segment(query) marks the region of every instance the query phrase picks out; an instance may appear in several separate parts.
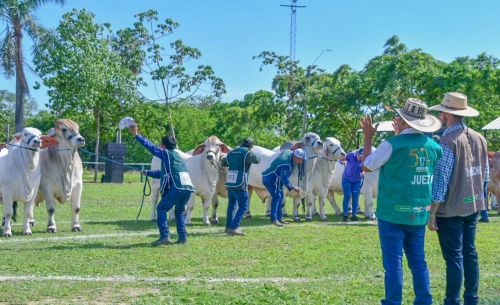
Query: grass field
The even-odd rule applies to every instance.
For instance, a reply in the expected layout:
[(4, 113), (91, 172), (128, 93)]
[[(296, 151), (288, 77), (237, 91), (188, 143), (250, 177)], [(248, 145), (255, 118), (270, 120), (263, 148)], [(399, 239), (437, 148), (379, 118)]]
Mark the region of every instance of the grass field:
[[(316, 216), (311, 223), (291, 224), (281, 228), (268, 225), (269, 221), (264, 215), (265, 207), (254, 198), (251, 204), (254, 218), (242, 220), (242, 228), (248, 236), (242, 237), (224, 235), (226, 199), (222, 199), (222, 206), (219, 210), (220, 225), (209, 227), (202, 226), (202, 206), (197, 204), (193, 218), (194, 226), (188, 228), (188, 244), (153, 247), (149, 244), (158, 237), (157, 225), (149, 220), (151, 207), (148, 197), (139, 221), (134, 223), (142, 197), (142, 183), (136, 182), (138, 174), (127, 174), (124, 184), (85, 183), (80, 216), (83, 232), (70, 232), (71, 213), (69, 205), (59, 206), (56, 215), (58, 234), (45, 233), (47, 217), (44, 204), (35, 208), (36, 225), (33, 229), (33, 236), (22, 236), (22, 221), (14, 225), (12, 239), (0, 238), (0, 304), (7, 304), (235, 304), (379, 304), (384, 292), (383, 270), (376, 224), (364, 220), (356, 225), (344, 224), (329, 205), (327, 211), (330, 222), (322, 224)], [(500, 264), (499, 219), (495, 212), (489, 224), (479, 224), (476, 242), (480, 258), (481, 276), (479, 291), (482, 304), (500, 304)], [(427, 231), (426, 246), (427, 260), (430, 268), (432, 291), (436, 304), (442, 304), (445, 286), (445, 269), (436, 234)], [(413, 304), (413, 294), (409, 269), (405, 266), (404, 304)], [(175, 225), (170, 224), (173, 239), (176, 239)], [(342, 197), (337, 195), (338, 203)]]

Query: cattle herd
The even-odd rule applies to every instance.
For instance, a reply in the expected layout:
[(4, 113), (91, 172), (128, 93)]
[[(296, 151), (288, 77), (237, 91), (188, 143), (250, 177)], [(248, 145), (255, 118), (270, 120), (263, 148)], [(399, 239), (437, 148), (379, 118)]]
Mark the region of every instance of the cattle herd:
[[(79, 220), (80, 202), (83, 186), (82, 180), (83, 166), (77, 149), (85, 145), (85, 140), (79, 133), (79, 125), (68, 119), (59, 119), (45, 136), (36, 128), (24, 128), (0, 153), (0, 203), (4, 203), (4, 213), (3, 236), (12, 237), (11, 221), (15, 213), (15, 202), (24, 202), (24, 213), (23, 234), (32, 235), (30, 227), (36, 224), (33, 215), (33, 205), (45, 201), (48, 215), (47, 232), (56, 233), (57, 229), (54, 217), (56, 209), (56, 200), (60, 203), (71, 202), (72, 218), (71, 227), (73, 231), (82, 231)], [(329, 137), (323, 142), (316, 133), (309, 132), (304, 134), (300, 142), (286, 142), (282, 146), (271, 150), (258, 146), (253, 147), (252, 152), (260, 158), (261, 162), (251, 167), (249, 178), (249, 194), (256, 193), (263, 203), (267, 201), (267, 211), (269, 211), (270, 195), (262, 183), (262, 173), (284, 149), (304, 149), (308, 157), (303, 166), (295, 166), (289, 180), (302, 189), (306, 198), (297, 198), (297, 192), (290, 192), (285, 188), (285, 195), (293, 199), (293, 221), (301, 222), (299, 212), (301, 201), (306, 203), (305, 221), (312, 221), (312, 215), (316, 213), (316, 197), (319, 203), (319, 216), (322, 221), (328, 221), (325, 212), (325, 202), (327, 198), (338, 216), (342, 213), (335, 201), (334, 194), (342, 194), (341, 182), (344, 165), (336, 161), (346, 154), (337, 138)], [(202, 200), (204, 212), (203, 217), (203, 225), (219, 224), (217, 212), (220, 197), (228, 198), (225, 186), (226, 170), (221, 164), (221, 159), (232, 149), (215, 136), (211, 136), (196, 148), (186, 153), (178, 151), (186, 164), (196, 192), (192, 194), (187, 206), (186, 225), (192, 225), (192, 213), (195, 207), (195, 196), (199, 196)], [(373, 210), (373, 199), (377, 197), (379, 171), (366, 173), (360, 193), (365, 197), (365, 217), (371, 220), (376, 220)], [(500, 196), (500, 152), (489, 154), (493, 165), (490, 172), (492, 178), (487, 188), (496, 196)], [(156, 222), (156, 206), (159, 195), (159, 180), (154, 179), (153, 183), (151, 220)], [(160, 160), (154, 157), (151, 163), (151, 169), (160, 169)], [(250, 207), (245, 216), (251, 219)], [(212, 214), (209, 219), (209, 206), (212, 205)], [(283, 216), (287, 214), (283, 203)], [(174, 219), (173, 212), (169, 216)]]

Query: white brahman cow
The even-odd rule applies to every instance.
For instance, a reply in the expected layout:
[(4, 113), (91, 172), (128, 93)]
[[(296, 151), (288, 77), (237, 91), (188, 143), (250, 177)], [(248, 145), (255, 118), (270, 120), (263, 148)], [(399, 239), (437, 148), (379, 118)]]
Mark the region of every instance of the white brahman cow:
[[(204, 209), (203, 224), (208, 226), (211, 225), (208, 215), (208, 211), (213, 197), (216, 191), (216, 186), (219, 180), (219, 175), (221, 170), (219, 166), (222, 153), (229, 154), (230, 148), (219, 140), (215, 135), (208, 138), (194, 150), (192, 155), (177, 150), (185, 162), (196, 192), (192, 194), (187, 204), (186, 221), (186, 225), (191, 225), (192, 212), (195, 205), (194, 195), (201, 197)], [(151, 170), (159, 169), (161, 163), (153, 159)], [(159, 184), (158, 182), (152, 184), (153, 194), (158, 193)], [(153, 211), (155, 212), (158, 196), (156, 194), (156, 200), (153, 200)], [(156, 218), (156, 214), (152, 212), (152, 219)], [(218, 223), (218, 219), (214, 219), (214, 223)]]
[(77, 149), (85, 145), (85, 140), (79, 133), (79, 125), (70, 119), (60, 119), (55, 122), (55, 127), (49, 130), (48, 135), (59, 141), (59, 145), (55, 146), (49, 151), (42, 154), (40, 162), (42, 173), (40, 185), (40, 190), (36, 199), (37, 206), (44, 201), (46, 202), (46, 209), (48, 214), (47, 233), (56, 233), (57, 229), (54, 217), (56, 209), (55, 198), (61, 204), (71, 201), (72, 218), (71, 227), (72, 231), (77, 232), (82, 231), (79, 219), (79, 215), (83, 183), (82, 179), (83, 171), (82, 161), (78, 153)]
[(0, 203), (4, 203), (4, 214), (5, 222), (3, 232), (4, 237), (11, 237), (11, 219), (14, 213), (13, 206), (14, 201), (24, 201), (24, 215), (23, 234), (28, 235), (32, 235), (30, 227), (30, 218), (32, 218), (33, 206), (39, 187), (41, 174), (41, 170), (39, 165), (40, 159), (40, 148), (43, 148), (58, 144), (56, 140), (46, 136), (42, 136), (41, 132), (37, 129), (33, 128), (24, 128), (23, 131), (14, 135), (15, 140), (11, 142), (7, 149), (0, 150)]
[[(489, 181), (487, 189), (497, 198), (494, 199), (496, 199), (500, 198), (500, 151), (496, 151), (498, 152), (488, 152), (488, 157), (489, 157), (491, 161), (490, 174), (490, 181)], [(497, 207), (499, 212), (500, 214), (500, 206)], [(493, 206), (493, 201), (492, 204)]]
[[(304, 134), (301, 141), (294, 144), (291, 141), (286, 143), (281, 146), (281, 150), (288, 149), (294, 150), (298, 148), (304, 149), (309, 159), (303, 163), (303, 169), (302, 166), (295, 165), (289, 179), (293, 184), (300, 187), (306, 193), (311, 183), (311, 179), (316, 159), (317, 154), (323, 147), (323, 143), (320, 138), (316, 133), (309, 132)], [(258, 146), (254, 146), (251, 151), (261, 159), (261, 163), (252, 165), (249, 177), (249, 192), (255, 191), (263, 203), (267, 197), (271, 197), (269, 193), (262, 182), (262, 172), (268, 168), (273, 160), (281, 153), (278, 151), (272, 151)], [(298, 202), (300, 202), (300, 198), (297, 198), (297, 192), (289, 192), (285, 186), (283, 189), (285, 196), (283, 200), (285, 201), (287, 196), (294, 199), (294, 205)], [(250, 207), (245, 217), (251, 217)], [(268, 204), (267, 210), (270, 210), (270, 200), (268, 200), (267, 206)], [(283, 215), (286, 215), (286, 210), (283, 210)], [(292, 148), (289, 144), (293, 144)]]
[[(323, 145), (323, 149), (319, 151), (317, 160), (314, 169), (311, 186), (308, 191), (306, 199), (307, 205), (306, 221), (312, 221), (312, 207), (314, 207), (315, 201), (315, 197), (318, 197), (320, 209), (320, 217), (322, 221), (328, 221), (325, 212), (324, 206), (326, 198), (328, 194), (335, 167), (338, 159), (346, 155), (338, 139), (331, 137), (327, 137)], [(294, 206), (294, 221), (300, 222), (300, 219), (298, 215), (298, 206)]]

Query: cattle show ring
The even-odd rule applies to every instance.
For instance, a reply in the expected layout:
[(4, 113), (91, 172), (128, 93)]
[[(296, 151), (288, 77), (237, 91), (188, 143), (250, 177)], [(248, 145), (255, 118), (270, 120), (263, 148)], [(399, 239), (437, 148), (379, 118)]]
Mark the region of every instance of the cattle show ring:
[[(185, 303), (211, 303), (211, 298), (221, 298), (230, 303), (261, 303), (272, 294), (278, 304), (290, 303), (299, 295), (306, 294), (313, 304), (320, 299), (332, 304), (349, 304), (344, 286), (352, 284), (366, 304), (376, 303), (383, 295), (383, 271), (377, 246), (377, 221), (375, 214), (379, 171), (366, 173), (361, 191), (360, 222), (345, 222), (336, 201), (342, 198), (341, 178), (345, 165), (337, 161), (346, 155), (339, 141), (333, 137), (322, 138), (316, 133), (308, 132), (298, 141), (286, 143), (271, 150), (256, 145), (252, 150), (262, 161), (250, 171), (248, 180), (252, 195), (250, 207), (241, 225), (247, 235), (243, 237), (229, 236), (224, 232), (227, 191), (224, 186), (227, 170), (220, 162), (232, 148), (227, 146), (216, 136), (210, 136), (200, 145), (187, 153), (179, 152), (185, 161), (196, 190), (187, 205), (186, 221), (189, 241), (186, 245), (150, 246), (151, 240), (157, 235), (155, 207), (159, 198), (159, 178), (141, 183), (141, 169), (87, 151), (77, 123), (68, 119), (61, 119), (44, 135), (36, 128), (26, 128), (0, 151), (0, 167), (3, 174), (1, 182), (4, 211), (3, 236), (0, 245), (4, 261), (0, 284), (12, 295), (11, 299), (29, 303), (166, 303), (175, 300)], [(283, 214), (292, 223), (280, 228), (269, 225), (269, 195), (263, 187), (261, 173), (281, 151), (292, 146), (304, 148), (309, 158), (302, 168), (296, 166), (290, 176), (290, 181), (303, 188), (305, 207), (301, 208), (301, 199), (293, 192), (288, 192)], [(115, 165), (124, 183), (91, 183), (91, 172), (85, 169), (79, 155), (87, 152)], [(488, 247), (489, 239), (478, 237), (478, 243), (484, 254), (484, 279), (497, 278), (495, 249)], [(444, 269), (439, 263), (437, 239), (430, 236), (428, 258), (432, 277), (444, 277)], [(19, 206), (19, 221), (13, 222), (14, 200)], [(156, 156), (151, 162), (151, 169), (161, 168)], [(479, 235), (488, 235), (489, 227), (480, 227)], [(175, 228), (175, 217), (172, 212), (168, 223)], [(18, 295), (21, 286), (24, 296)]]
[(500, 48), (500, 0), (367, 1), (293, 0), (212, 1), (104, 0), (0, 0), (0, 271), (0, 305), (107, 304), (138, 305), (500, 305)]

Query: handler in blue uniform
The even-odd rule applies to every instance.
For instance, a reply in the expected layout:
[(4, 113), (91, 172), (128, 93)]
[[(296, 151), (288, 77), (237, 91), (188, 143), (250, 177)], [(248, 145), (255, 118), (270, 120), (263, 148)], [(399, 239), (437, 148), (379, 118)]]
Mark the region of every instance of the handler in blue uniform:
[(294, 185), (289, 181), (289, 177), (293, 169), (294, 164), (300, 164), (308, 159), (304, 150), (299, 148), (294, 151), (290, 150), (285, 150), (274, 159), (269, 167), (261, 174), (263, 175), (262, 182), (272, 196), (270, 216), (271, 216), (271, 224), (281, 227), (289, 222), (284, 221), (282, 214), (283, 186), (286, 186), (289, 191), (295, 190), (298, 193), (302, 192), (300, 188)]
[[(261, 159), (251, 152), (250, 151), (253, 147), (254, 141), (251, 137), (247, 137), (242, 141), (241, 146), (235, 149), (228, 154), (227, 157), (221, 160), (222, 166), (229, 166), (225, 185), (228, 191), (228, 204), (227, 215), (226, 232), (229, 235), (235, 235), (244, 236), (245, 234), (241, 231), (238, 228), (245, 213), (248, 208), (248, 177), (251, 164), (259, 164)], [(239, 209), (234, 213), (237, 204)]]
[(162, 160), (161, 170), (154, 170), (142, 171), (146, 175), (155, 178), (160, 179), (160, 193), (162, 198), (157, 206), (157, 223), (160, 234), (160, 238), (152, 243), (153, 246), (171, 243), (169, 228), (167, 222), (167, 213), (171, 208), (175, 206), (175, 214), (177, 227), (178, 239), (175, 244), (185, 244), (187, 241), (187, 233), (185, 223), (185, 207), (194, 189), (186, 165), (180, 155), (174, 150), (176, 146), (176, 139), (172, 136), (166, 136), (162, 138), (162, 145), (158, 147), (152, 143), (146, 138), (138, 134), (136, 126), (129, 126), (130, 129), (139, 143), (147, 149), (155, 156)]

